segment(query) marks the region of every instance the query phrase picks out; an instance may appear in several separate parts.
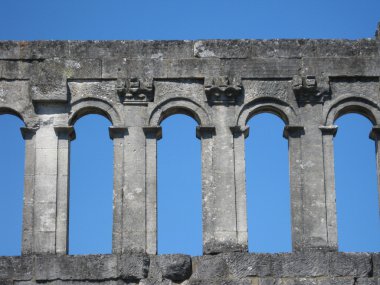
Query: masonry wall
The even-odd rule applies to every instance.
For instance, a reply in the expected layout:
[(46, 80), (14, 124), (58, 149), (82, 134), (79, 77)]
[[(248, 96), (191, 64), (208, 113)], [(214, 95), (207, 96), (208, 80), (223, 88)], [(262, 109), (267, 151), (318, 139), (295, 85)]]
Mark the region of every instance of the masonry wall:
[[(36, 282), (79, 284), (104, 283), (169, 284), (173, 282), (187, 284), (379, 284), (379, 254), (338, 254), (334, 177), (333, 138), (337, 131), (334, 120), (347, 113), (361, 113), (374, 124), (370, 136), (378, 148), (380, 133), (380, 29), (374, 39), (352, 40), (217, 40), (195, 41), (64, 41), (0, 42), (0, 114), (15, 114), (25, 122), (21, 131), (26, 142), (25, 178), (22, 253), (22, 257), (0, 257), (0, 282), (7, 284), (32, 284)], [(202, 174), (203, 256), (191, 258), (187, 256), (157, 256), (156, 169), (156, 145), (161, 136), (160, 122), (171, 114), (188, 114), (198, 122), (196, 133), (202, 144)], [(101, 256), (67, 256), (69, 156), (70, 143), (75, 137), (74, 124), (79, 117), (92, 113), (100, 114), (111, 120), (110, 135), (114, 142), (114, 191), (113, 254)], [(249, 134), (247, 120), (263, 111), (277, 114), (285, 123), (284, 136), (288, 139), (289, 151), (293, 254), (247, 255), (247, 232), (244, 140)]]

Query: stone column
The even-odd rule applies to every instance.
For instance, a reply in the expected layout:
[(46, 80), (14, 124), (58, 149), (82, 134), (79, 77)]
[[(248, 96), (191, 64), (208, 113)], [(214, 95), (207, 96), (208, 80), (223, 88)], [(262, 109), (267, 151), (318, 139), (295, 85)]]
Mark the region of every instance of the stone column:
[(249, 133), (249, 127), (234, 126), (236, 127), (230, 127), (233, 134), (234, 163), (235, 182), (236, 192), (236, 202), (237, 224), (237, 234), (238, 244), (244, 248), (248, 248), (248, 237), (247, 214), (246, 189), (246, 177), (245, 154), (245, 138), (247, 138)]
[[(241, 209), (236, 209), (243, 203), (245, 208), (244, 197), (241, 186), (236, 187), (235, 172), (234, 136), (231, 130), (231, 126), (235, 125), (235, 119), (236, 105), (242, 104), (243, 91), (240, 78), (214, 77), (216, 78), (205, 78), (204, 87), (208, 102), (212, 110), (212, 118), (215, 128), (215, 132), (211, 139), (209, 134), (206, 141), (202, 143), (202, 161), (212, 165), (212, 169), (202, 167), (203, 172), (202, 179), (211, 179), (207, 177), (212, 177), (212, 187), (204, 183), (203, 194), (203, 224), (204, 230), (203, 243), (204, 241), (203, 250), (204, 254), (213, 254), (222, 252), (247, 251), (247, 243), (244, 236), (245, 228), (241, 234), (237, 232), (241, 230), (244, 223), (241, 219), (245, 216)], [(208, 158), (206, 152), (212, 152), (212, 159)], [(241, 141), (237, 140), (236, 143), (241, 145)], [(238, 175), (239, 183), (242, 177)]]
[(37, 129), (33, 128), (24, 127), (20, 129), (25, 142), (25, 156), (24, 179), (24, 194), (23, 217), (22, 244), (22, 254), (29, 254), (33, 253), (33, 244), (34, 246), (33, 237), (33, 224), (34, 220), (33, 216), (34, 202), (34, 190), (35, 168), (35, 161), (36, 157), (35, 146), (35, 136)]
[(292, 212), (294, 219), (302, 221), (302, 228), (295, 230), (301, 234), (302, 238), (294, 238), (293, 245), (293, 250), (336, 250), (329, 240), (329, 230), (328, 221), (331, 217), (332, 211), (328, 204), (331, 197), (326, 193), (324, 155), (324, 146), (320, 128), (320, 123), (323, 117), (323, 106), (325, 101), (331, 98), (329, 78), (324, 76), (306, 76), (293, 76), (292, 86), (298, 105), (298, 117), (301, 123), (304, 127), (304, 134), (300, 137), (302, 155), (300, 160), (301, 166), (299, 174), (302, 178), (301, 196), (293, 197), (301, 202), (292, 201), (292, 203), (301, 203), (301, 209)]
[(372, 129), (369, 136), (373, 141), (374, 139), (376, 152), (377, 174), (378, 192), (378, 196), (379, 202), (378, 204), (379, 208), (379, 216), (380, 214), (380, 125), (375, 125)]
[(55, 131), (58, 138), (58, 149), (57, 158), (58, 162), (57, 167), (57, 201), (56, 234), (56, 253), (63, 254), (68, 254), (68, 226), (69, 222), (68, 220), (69, 198), (69, 183), (70, 147), (70, 141), (75, 139), (75, 133), (74, 128), (69, 126), (63, 127), (55, 127)]
[(114, 147), (114, 152), (113, 159), (114, 163), (114, 167), (113, 198), (113, 220), (112, 243), (112, 253), (122, 253), (123, 224), (123, 222), (125, 215), (123, 208), (123, 199), (124, 177), (124, 138), (128, 133), (127, 128), (121, 127), (110, 127), (109, 130), (110, 137), (113, 141)]
[(214, 221), (216, 214), (214, 209), (215, 205), (215, 197), (216, 195), (215, 190), (216, 190), (214, 182), (213, 165), (213, 137), (215, 133), (215, 128), (210, 126), (198, 126), (196, 130), (196, 137), (201, 140), (202, 181), (202, 224), (203, 252), (206, 253), (208, 249), (209, 243), (214, 242), (214, 236), (216, 229)]
[(301, 137), (304, 133), (304, 130), (302, 126), (288, 125), (284, 127), (284, 137), (288, 139), (289, 165), (291, 208), (291, 217), (292, 239), (292, 246), (293, 250), (297, 250), (302, 248), (304, 238), (303, 227), (304, 229), (303, 212), (303, 193), (304, 189), (303, 180), (303, 173), (301, 142)]
[(36, 132), (34, 139), (35, 151), (35, 165), (34, 188), (33, 219), (33, 253), (56, 253), (57, 213), (58, 157), (58, 139), (54, 127), (51, 125), (42, 125)]
[(146, 253), (151, 254), (157, 254), (157, 140), (161, 139), (162, 135), (162, 130), (160, 126), (152, 126), (150, 127), (145, 127), (144, 130), (146, 138), (145, 146), (146, 172), (146, 189), (145, 187), (146, 195)]
[(334, 162), (334, 152), (333, 139), (336, 134), (337, 130), (337, 126), (333, 125), (331, 126), (323, 126), (319, 127), (322, 133), (323, 151), (324, 178), (326, 200), (327, 220), (327, 227), (328, 247), (332, 250), (338, 250), (337, 229), (336, 206), (335, 177)]

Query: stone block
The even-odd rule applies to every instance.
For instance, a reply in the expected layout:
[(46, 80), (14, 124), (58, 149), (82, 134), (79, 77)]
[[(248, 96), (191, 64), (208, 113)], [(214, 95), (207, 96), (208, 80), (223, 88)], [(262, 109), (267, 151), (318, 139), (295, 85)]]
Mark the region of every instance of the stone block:
[(337, 252), (329, 254), (329, 274), (332, 276), (346, 276), (365, 277), (369, 276), (372, 271), (371, 256), (366, 253), (346, 253)]
[(204, 41), (194, 41), (194, 56), (200, 58), (208, 58), (212, 57), (217, 58), (247, 58), (251, 56), (251, 51), (252, 41), (250, 40), (208, 40)]
[(0, 281), (16, 279), (17, 280), (29, 280), (33, 278), (34, 264), (34, 258), (31, 256), (12, 256), (8, 257), (0, 257)]
[(373, 276), (378, 277), (380, 278), (380, 253), (374, 253), (373, 255), (372, 253), (372, 258), (373, 272)]
[(36, 257), (36, 270), (35, 277), (37, 281), (44, 281), (60, 279), (61, 280), (101, 280), (112, 279), (117, 276), (117, 256), (111, 255), (89, 255), (85, 256), (47, 255), (40, 255)]
[(355, 285), (379, 285), (380, 283), (379, 284), (379, 279), (377, 278), (358, 278), (355, 283)]
[(177, 254), (171, 254), (167, 255), (161, 255), (156, 257), (155, 260), (156, 265), (163, 278), (171, 280), (177, 282), (181, 282), (187, 279), (191, 276), (192, 272), (192, 266), (191, 257), (187, 255)]
[(150, 260), (149, 256), (144, 254), (124, 254), (119, 257), (118, 262), (118, 276), (124, 280), (139, 280), (147, 277), (148, 275)]
[(261, 277), (269, 276), (273, 274), (271, 269), (272, 267), (272, 259), (270, 254), (261, 254), (239, 253), (231, 253), (229, 254), (223, 254), (223, 257), (227, 265), (230, 276), (234, 278), (241, 278), (258, 276)]
[(276, 254), (272, 256), (273, 262), (273, 275), (280, 277), (312, 277), (327, 276), (329, 271), (328, 264), (328, 254), (321, 252), (299, 252), (301, 253), (281, 254)]
[(193, 265), (193, 274), (190, 278), (194, 279), (206, 280), (217, 279), (215, 280), (227, 278), (229, 274), (227, 264), (223, 256), (219, 254), (220, 255), (208, 255), (197, 257), (192, 257)]

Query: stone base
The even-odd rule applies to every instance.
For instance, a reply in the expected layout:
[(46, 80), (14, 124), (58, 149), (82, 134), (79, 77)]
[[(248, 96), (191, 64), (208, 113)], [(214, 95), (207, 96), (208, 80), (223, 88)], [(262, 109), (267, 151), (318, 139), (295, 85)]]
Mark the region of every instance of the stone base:
[(304, 284), (353, 284), (380, 284), (380, 253), (350, 253), (328, 252), (305, 252), (301, 253), (269, 254), (229, 253), (193, 257), (178, 254), (172, 255), (147, 255), (143, 254), (129, 255), (91, 255), (81, 256), (59, 255), (35, 255), (16, 257), (0, 257), (0, 284), (15, 284), (22, 285), (37, 284), (66, 285), (103, 284), (107, 285), (130, 284), (190, 284), (194, 285), (213, 284), (245, 284), (249, 285)]

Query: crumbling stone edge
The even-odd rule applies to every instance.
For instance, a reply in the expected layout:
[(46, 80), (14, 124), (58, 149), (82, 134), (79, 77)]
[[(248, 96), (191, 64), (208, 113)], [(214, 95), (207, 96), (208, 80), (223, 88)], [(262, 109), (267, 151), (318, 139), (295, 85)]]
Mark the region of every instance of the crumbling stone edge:
[(51, 254), (35, 255), (27, 255), (15, 257), (0, 257), (0, 285), (7, 285), (14, 284), (22, 285), (41, 284), (110, 284), (190, 284), (194, 285), (211, 284), (255, 284), (259, 285), (280, 284), (350, 284), (354, 285), (363, 284), (380, 284), (380, 253), (357, 253), (323, 252), (316, 251), (312, 252), (285, 253), (277, 254), (227, 253), (194, 257), (180, 254), (164, 255), (130, 254), (88, 255), (55, 255)]

